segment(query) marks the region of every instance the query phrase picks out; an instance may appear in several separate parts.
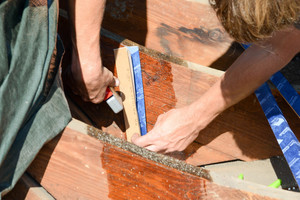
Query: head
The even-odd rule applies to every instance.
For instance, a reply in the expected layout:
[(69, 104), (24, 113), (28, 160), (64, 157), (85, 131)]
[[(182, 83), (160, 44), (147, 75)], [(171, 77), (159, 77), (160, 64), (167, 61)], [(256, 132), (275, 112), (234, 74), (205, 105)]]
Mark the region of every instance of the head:
[(223, 26), (232, 38), (239, 42), (247, 42), (249, 43), (262, 40), (272, 36), (273, 32), (283, 29), (298, 22), (300, 17), (300, 0), (209, 0)]

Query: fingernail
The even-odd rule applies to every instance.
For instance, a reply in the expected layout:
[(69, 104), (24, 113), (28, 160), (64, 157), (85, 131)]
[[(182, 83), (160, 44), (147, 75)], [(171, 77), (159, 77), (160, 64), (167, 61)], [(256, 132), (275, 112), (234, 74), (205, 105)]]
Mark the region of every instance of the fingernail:
[(118, 78), (116, 77), (114, 77), (115, 81), (115, 85), (116, 87), (119, 86), (120, 82)]

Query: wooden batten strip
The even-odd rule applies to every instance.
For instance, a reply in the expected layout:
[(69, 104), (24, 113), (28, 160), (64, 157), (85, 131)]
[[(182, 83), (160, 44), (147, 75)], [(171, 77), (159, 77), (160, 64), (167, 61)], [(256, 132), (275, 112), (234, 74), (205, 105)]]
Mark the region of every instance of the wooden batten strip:
[(120, 83), (119, 87), (122, 95), (123, 95), (123, 105), (124, 109), (123, 111), (126, 129), (126, 131), (127, 141), (131, 141), (131, 137), (136, 133), (140, 134), (140, 129), (138, 115), (136, 107), (136, 101), (135, 94), (133, 73), (132, 71), (130, 55), (127, 49), (128, 48), (123, 47), (123, 48), (116, 49), (114, 50), (116, 67)]

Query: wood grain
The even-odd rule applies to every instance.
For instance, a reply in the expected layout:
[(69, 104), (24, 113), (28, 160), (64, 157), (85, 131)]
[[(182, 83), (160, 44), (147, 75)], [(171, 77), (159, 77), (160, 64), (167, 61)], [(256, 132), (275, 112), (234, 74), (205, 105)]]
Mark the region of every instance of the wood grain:
[[(228, 68), (243, 51), (239, 44), (235, 43), (227, 34), (222, 27), (214, 12), (208, 3), (208, 0), (203, 1), (183, 0), (107, 0), (106, 2), (103, 22), (102, 27), (123, 37), (148, 48), (156, 50), (163, 53), (206, 66), (224, 70)], [(61, 1), (59, 6), (65, 11), (69, 10), (68, 9), (65, 1)], [(64, 13), (60, 19), (63, 22), (65, 15)]]
[[(281, 155), (281, 151), (262, 111), (254, 95), (252, 95), (247, 98), (236, 105), (226, 110), (218, 117), (205, 129), (200, 133), (198, 138), (183, 152), (177, 152), (172, 155), (195, 165), (200, 165), (238, 159), (247, 161), (268, 158), (275, 155)], [(198, 71), (197, 68), (190, 68), (176, 64), (172, 62), (164, 60), (165, 54), (156, 54), (152, 51), (146, 48), (140, 48), (140, 53), (146, 109), (147, 129), (151, 130), (155, 123), (158, 116), (163, 113), (173, 108), (184, 106), (189, 104), (201, 96), (219, 77), (204, 72)], [(76, 109), (72, 109), (73, 116), (85, 121), (109, 133), (121, 138), (125, 138), (125, 126), (122, 112), (116, 115), (111, 110), (105, 102), (96, 105), (91, 103), (83, 102), (80, 97), (73, 94), (65, 83), (65, 92), (71, 105), (75, 105)], [(101, 38), (101, 51), (103, 64), (112, 71), (115, 72), (115, 67), (113, 50), (123, 45), (102, 35)], [(300, 130), (298, 119), (292, 112), (281, 97), (277, 95), (277, 99), (292, 129), (299, 138)], [(60, 26), (61, 35), (68, 51), (69, 46), (67, 30), (62, 29), (67, 27), (66, 21), (62, 20)], [(69, 57), (65, 57), (64, 62), (64, 70), (68, 65)], [(79, 110), (83, 113), (85, 117), (80, 117)], [(63, 81), (67, 83), (68, 79)]]
[[(218, 117), (205, 129), (200, 133), (198, 138), (183, 152), (179, 152), (172, 154), (176, 157), (184, 160), (195, 165), (200, 165), (238, 159), (249, 161), (251, 160), (262, 159), (277, 155), (281, 155), (281, 151), (270, 128), (255, 96), (252, 95), (247, 98), (236, 105), (226, 110)], [(152, 56), (150, 52), (145, 53), (140, 51), (141, 64), (145, 97), (145, 101), (147, 125), (148, 130), (152, 129), (159, 115), (173, 108), (177, 108), (189, 104), (201, 96), (213, 83), (217, 81), (218, 77), (199, 71), (195, 70)], [(107, 105), (103, 103), (97, 105), (90, 103), (83, 102), (80, 97), (75, 95), (66, 87), (66, 91), (69, 101), (73, 101), (93, 121), (93, 125), (103, 130), (119, 137), (124, 138), (125, 127), (122, 113), (115, 115)], [(115, 70), (114, 65), (113, 51), (119, 44), (103, 35), (101, 39), (103, 64), (113, 71)], [(299, 138), (300, 132), (298, 124), (298, 119), (280, 96), (276, 95), (277, 100), (282, 108), (292, 129)]]
[[(193, 154), (190, 146), (186, 151), (188, 156), (187, 161), (196, 165), (200, 165), (214, 162), (214, 155), (219, 155), (222, 151), (224, 160), (230, 158), (240, 159), (248, 161), (256, 159), (261, 159), (268, 158), (275, 155), (281, 155), (281, 151), (256, 98), (252, 95), (247, 98), (236, 105), (226, 110), (210, 124), (207, 128), (200, 132), (199, 136), (194, 143), (198, 144), (198, 148)], [(143, 72), (147, 121), (150, 131), (155, 123), (158, 116), (172, 108), (176, 108), (189, 104), (201, 96), (218, 78), (214, 76), (161, 60), (156, 60), (141, 52), (141, 60)], [(288, 120), (294, 131), (299, 137), (300, 129), (297, 118), (286, 105), (284, 101), (277, 95), (278, 102), (283, 109)], [(204, 148), (210, 148), (209, 156), (203, 153), (209, 150), (201, 150)], [(215, 153), (211, 152), (214, 149)]]
[(102, 142), (88, 135), (83, 134), (69, 128), (66, 128), (64, 132), (46, 145), (41, 151), (28, 170), (33, 177), (57, 199), (161, 199), (232, 199), (272, 199), (274, 198), (265, 197), (249, 192), (227, 187), (221, 186), (206, 179), (159, 164), (147, 159), (119, 148), (113, 145)]
[(224, 69), (229, 66), (240, 54), (243, 50), (229, 38), (219, 22), (214, 12), (206, 0), (205, 4), (203, 1), (179, 0), (117, 0), (107, 0), (106, 7), (103, 23), (103, 27), (108, 30), (140, 44), (148, 48), (157, 50), (163, 53), (177, 57), (206, 66), (210, 66), (220, 69)]

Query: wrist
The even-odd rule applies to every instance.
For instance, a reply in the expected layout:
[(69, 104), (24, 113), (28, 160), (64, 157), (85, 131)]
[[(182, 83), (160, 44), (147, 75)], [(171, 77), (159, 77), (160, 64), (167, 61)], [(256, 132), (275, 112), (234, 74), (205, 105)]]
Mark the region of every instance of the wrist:
[(220, 88), (221, 83), (221, 79), (216, 83), (207, 91), (196, 101), (190, 105), (189, 106), (189, 112), (192, 113), (192, 117), (196, 124), (197, 123), (200, 127), (199, 128), (200, 130), (204, 128), (215, 118), (222, 112), (230, 106), (229, 102), (226, 101), (222, 94), (221, 87)]
[(98, 49), (96, 45), (87, 46), (89, 45), (76, 45), (78, 46), (73, 45), (72, 52), (72, 66), (77, 65), (77, 66), (87, 68), (85, 67), (92, 68), (96, 68), (94, 67), (101, 68), (102, 66), (102, 62), (100, 54), (101, 54), (99, 45), (98, 44)]
[(100, 59), (100, 41), (96, 39), (92, 40), (93, 39), (82, 40), (84, 41), (77, 39), (79, 40), (72, 41), (72, 55), (75, 56), (73, 55), (77, 56), (80, 60), (90, 60), (94, 62), (98, 60), (99, 57)]

